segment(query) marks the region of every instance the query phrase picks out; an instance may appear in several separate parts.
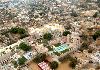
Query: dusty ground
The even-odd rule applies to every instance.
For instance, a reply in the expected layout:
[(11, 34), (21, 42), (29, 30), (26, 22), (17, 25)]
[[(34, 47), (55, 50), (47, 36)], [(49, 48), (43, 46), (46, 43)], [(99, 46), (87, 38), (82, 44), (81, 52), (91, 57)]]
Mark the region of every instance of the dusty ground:
[(66, 62), (61, 63), (58, 68), (57, 70), (72, 70), (69, 66), (69, 62), (66, 61)]
[(41, 70), (36, 63), (32, 62), (29, 64), (29, 68), (32, 70)]

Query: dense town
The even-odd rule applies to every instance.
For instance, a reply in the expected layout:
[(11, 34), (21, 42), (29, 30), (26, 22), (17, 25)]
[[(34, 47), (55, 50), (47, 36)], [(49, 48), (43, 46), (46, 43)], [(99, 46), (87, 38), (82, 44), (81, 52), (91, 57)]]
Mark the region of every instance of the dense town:
[(0, 0), (0, 70), (100, 70), (100, 0)]

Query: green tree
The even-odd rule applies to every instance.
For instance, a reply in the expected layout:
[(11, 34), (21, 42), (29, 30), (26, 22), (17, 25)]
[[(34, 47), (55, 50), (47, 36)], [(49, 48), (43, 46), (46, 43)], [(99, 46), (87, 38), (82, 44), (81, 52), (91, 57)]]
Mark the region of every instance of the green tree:
[(98, 16), (98, 12), (97, 12), (92, 16), (95, 18)]
[(91, 2), (91, 0), (86, 0), (86, 2)]
[(87, 35), (83, 34), (79, 36), (82, 38), (80, 39), (87, 41), (88, 37)]
[(86, 49), (88, 49), (88, 44), (84, 42), (81, 46), (79, 50), (82, 51)]
[(100, 3), (100, 0), (97, 0), (98, 3)]
[(58, 62), (54, 61), (50, 63), (51, 70), (52, 69), (56, 70), (54, 69), (58, 68)]
[(73, 68), (75, 68), (76, 64), (77, 63), (73, 61), (71, 62), (70, 62), (69, 66)]
[(75, 68), (75, 67), (78, 63), (77, 59), (72, 57), (71, 56), (69, 60), (71, 61), (69, 65), (70, 67)]
[(49, 40), (51, 40), (53, 36), (51, 33), (47, 33), (43, 35), (43, 38)]
[(13, 63), (15, 68), (19, 67), (18, 66), (17, 61), (12, 61), (12, 63)]
[(10, 30), (11, 33), (16, 33), (14, 34), (18, 33), (18, 28), (16, 27), (12, 28)]
[(74, 17), (77, 17), (78, 15), (73, 9), (72, 12), (70, 15)]
[(27, 35), (29, 34), (24, 33), (26, 34), (21, 34), (20, 37), (20, 39), (22, 39), (29, 36)]
[(32, 48), (23, 42), (21, 44), (20, 42), (19, 49), (21, 49), (25, 51), (28, 51)]
[(25, 64), (25, 63), (27, 59), (23, 56), (23, 57), (18, 59), (18, 64), (21, 65)]
[(33, 61), (37, 63), (39, 63), (45, 60), (46, 56), (46, 54), (42, 53), (39, 54), (35, 57)]
[(100, 38), (100, 30), (99, 30), (95, 32), (93, 36), (93, 39), (96, 40), (99, 36)]
[(68, 34), (72, 34), (68, 31), (64, 31), (63, 34), (63, 36), (67, 36)]
[(26, 32), (25, 29), (21, 28), (18, 28), (18, 33), (20, 34), (24, 34)]

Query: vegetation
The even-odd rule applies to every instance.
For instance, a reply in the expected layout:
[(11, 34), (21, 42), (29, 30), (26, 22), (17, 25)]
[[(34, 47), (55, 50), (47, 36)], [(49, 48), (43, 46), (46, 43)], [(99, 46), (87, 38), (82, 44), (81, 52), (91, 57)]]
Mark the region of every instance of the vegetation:
[(23, 42), (21, 44), (20, 42), (19, 49), (22, 49), (24, 51), (28, 51), (32, 48)]
[(74, 60), (70, 62), (69, 66), (73, 68), (74, 69), (75, 68), (77, 64), (77, 60), (75, 58)]
[(89, 49), (88, 52), (88, 53), (92, 53), (93, 51), (93, 49)]
[(63, 62), (67, 61), (71, 61), (70, 62), (69, 66), (73, 68), (75, 68), (75, 67), (78, 63), (77, 58), (75, 58), (69, 55), (67, 55), (64, 57), (59, 59), (59, 61)]
[(16, 33), (23, 34), (26, 32), (25, 29), (17, 27), (13, 27), (15, 28), (11, 28), (10, 31), (11, 33), (15, 33), (16, 35)]
[(48, 48), (49, 51), (52, 51), (54, 49), (50, 46), (45, 47)]
[(13, 63), (15, 68), (19, 67), (18, 66), (17, 62), (16, 61), (12, 61), (12, 63)]
[(63, 34), (63, 36), (67, 36), (68, 34), (72, 34), (68, 31), (64, 31)]
[(88, 44), (84, 42), (81, 46), (79, 50), (83, 52), (83, 50), (88, 49)]
[(95, 32), (93, 36), (93, 39), (96, 40), (99, 36), (100, 38), (100, 30), (99, 30)]
[(20, 39), (24, 38), (28, 36), (26, 31), (25, 30), (25, 29), (17, 27), (13, 27), (15, 28), (11, 28), (9, 31), (12, 33), (16, 34), (20, 34)]
[(43, 38), (49, 40), (51, 40), (53, 36), (51, 33), (47, 33), (43, 35)]
[(35, 57), (33, 61), (37, 63), (39, 63), (45, 60), (46, 56), (46, 54), (42, 53), (39, 54)]
[(57, 43), (56, 45), (55, 43), (55, 47), (57, 47), (61, 45), (61, 43)]
[(71, 15), (71, 16), (75, 17), (79, 16), (78, 15), (73, 9)]
[(21, 65), (25, 64), (25, 63), (27, 59), (23, 56), (23, 57), (18, 59), (18, 64)]
[(98, 16), (98, 12), (97, 12), (92, 16), (95, 18)]
[(58, 68), (58, 62), (54, 61), (50, 63), (51, 70), (52, 69), (56, 70), (54, 69)]
[(81, 37), (81, 39), (86, 41), (88, 37), (87, 35), (83, 34), (79, 37)]
[(98, 3), (100, 3), (100, 0), (97, 0)]
[(74, 58), (69, 55), (67, 55), (66, 60), (69, 60), (70, 62), (69, 66), (73, 68), (75, 68), (75, 67), (78, 63), (77, 58)]
[(86, 0), (86, 2), (91, 2), (91, 0)]
[(28, 34), (21, 34), (20, 37), (20, 39), (24, 39), (22, 38), (28, 37)]

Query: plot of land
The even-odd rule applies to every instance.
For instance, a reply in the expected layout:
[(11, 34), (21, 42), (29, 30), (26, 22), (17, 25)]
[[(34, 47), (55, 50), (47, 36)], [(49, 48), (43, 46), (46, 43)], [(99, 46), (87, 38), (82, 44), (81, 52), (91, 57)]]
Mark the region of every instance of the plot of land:
[(29, 68), (31, 68), (33, 70), (41, 70), (36, 63), (32, 62), (30, 63), (29, 64)]
[(61, 63), (57, 69), (58, 70), (72, 70), (69, 66), (69, 62), (65, 61), (66, 62)]

